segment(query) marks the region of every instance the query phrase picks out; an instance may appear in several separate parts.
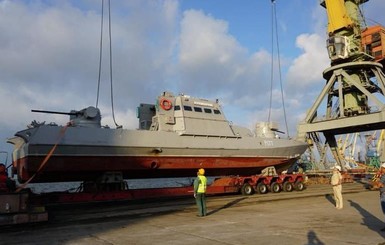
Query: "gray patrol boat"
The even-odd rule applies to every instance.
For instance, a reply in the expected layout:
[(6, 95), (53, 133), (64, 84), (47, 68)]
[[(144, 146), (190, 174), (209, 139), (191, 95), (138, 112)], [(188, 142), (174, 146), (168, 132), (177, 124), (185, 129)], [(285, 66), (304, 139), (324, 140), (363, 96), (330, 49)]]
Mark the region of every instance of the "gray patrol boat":
[(101, 126), (101, 115), (98, 108), (92, 107), (70, 112), (32, 111), (70, 115), (70, 121), (68, 125), (49, 124), (33, 122), (27, 129), (18, 132), (8, 142), (14, 145), (13, 158), (13, 170), (18, 176), (19, 181), (44, 182), (75, 181), (95, 180), (107, 173), (112, 172), (121, 174), (123, 178), (151, 178), (190, 177), (195, 176), (198, 168), (205, 168), (207, 176), (250, 175), (260, 173), (263, 168), (273, 166), (280, 172), (287, 169), (308, 148), (306, 143), (290, 139), (284, 139), (277, 136), (278, 126), (273, 123), (257, 123), (254, 131), (234, 125), (227, 120), (218, 102), (181, 94), (176, 96), (169, 92), (163, 92), (157, 99), (156, 104), (142, 104), (138, 107), (139, 129), (131, 130), (120, 128), (113, 129)]

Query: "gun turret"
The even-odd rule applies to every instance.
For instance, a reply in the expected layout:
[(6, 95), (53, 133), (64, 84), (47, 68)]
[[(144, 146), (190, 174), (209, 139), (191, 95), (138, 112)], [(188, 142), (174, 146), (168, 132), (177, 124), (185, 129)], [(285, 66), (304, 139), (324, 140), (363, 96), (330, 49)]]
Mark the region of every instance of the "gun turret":
[(46, 113), (53, 114), (68, 115), (70, 116), (70, 120), (73, 126), (86, 127), (101, 127), (101, 114), (99, 109), (92, 106), (90, 106), (86, 108), (79, 111), (73, 110), (69, 112), (50, 111), (44, 110), (30, 110), (33, 112)]

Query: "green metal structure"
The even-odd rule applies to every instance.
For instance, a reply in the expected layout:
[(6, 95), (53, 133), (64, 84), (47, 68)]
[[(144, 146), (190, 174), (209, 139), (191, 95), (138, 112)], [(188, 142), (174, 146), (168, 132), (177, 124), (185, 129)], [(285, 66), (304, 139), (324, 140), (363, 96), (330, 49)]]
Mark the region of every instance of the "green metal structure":
[[(316, 142), (315, 133), (323, 133), (335, 159), (340, 166), (344, 169), (344, 160), (339, 151), (335, 137), (335, 135), (374, 130), (385, 128), (385, 104), (383, 104), (385, 91), (385, 76), (383, 72), (383, 66), (379, 63), (374, 61), (374, 58), (364, 52), (361, 43), (361, 31), (363, 20), (360, 10), (360, 5), (370, 0), (320, 0), (321, 6), (325, 7), (328, 15), (328, 38), (326, 43), (329, 56), (332, 65), (322, 73), (326, 83), (323, 89), (308, 112), (304, 121), (298, 125), (298, 137), (304, 140), (312, 140)], [(327, 106), (322, 108), (321, 105)]]

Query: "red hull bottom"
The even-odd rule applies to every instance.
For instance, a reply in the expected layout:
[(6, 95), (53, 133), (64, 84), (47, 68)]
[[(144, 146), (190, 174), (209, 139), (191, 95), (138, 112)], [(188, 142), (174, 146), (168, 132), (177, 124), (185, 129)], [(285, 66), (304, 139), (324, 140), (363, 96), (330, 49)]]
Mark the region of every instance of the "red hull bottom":
[[(278, 172), (285, 170), (298, 159), (294, 158), (288, 159), (277, 158), (259, 157), (250, 158), (242, 157), (172, 157), (59, 157), (53, 156), (48, 161), (40, 172), (30, 181), (32, 183), (49, 182), (88, 181), (95, 180), (107, 172), (121, 172), (124, 179), (162, 178), (185, 177), (192, 177), (196, 176), (197, 169), (202, 168), (206, 169), (206, 176), (254, 175), (260, 173), (265, 167), (274, 166)], [(36, 173), (43, 161), (44, 157), (30, 157), (17, 160), (13, 165), (14, 169), (18, 176), (19, 182), (24, 182), (30, 179)]]

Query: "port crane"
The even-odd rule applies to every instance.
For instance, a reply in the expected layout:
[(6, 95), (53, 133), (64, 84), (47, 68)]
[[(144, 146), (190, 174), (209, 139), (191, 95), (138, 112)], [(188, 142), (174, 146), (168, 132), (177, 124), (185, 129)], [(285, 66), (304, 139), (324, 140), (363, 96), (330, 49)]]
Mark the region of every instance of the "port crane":
[(385, 128), (385, 106), (384, 102), (385, 86), (385, 78), (383, 66), (385, 51), (385, 32), (383, 27), (379, 26), (367, 28), (363, 25), (364, 20), (359, 7), (370, 0), (321, 0), (320, 5), (326, 9), (328, 20), (327, 32), (328, 36), (326, 44), (331, 66), (323, 71), (323, 77), (326, 81), (325, 85), (314, 103), (308, 111), (304, 121), (298, 124), (298, 137), (317, 144), (319, 140), (318, 134), (323, 134), (334, 158), (341, 167), (345, 169), (344, 160), (335, 137), (337, 135), (383, 129)]

